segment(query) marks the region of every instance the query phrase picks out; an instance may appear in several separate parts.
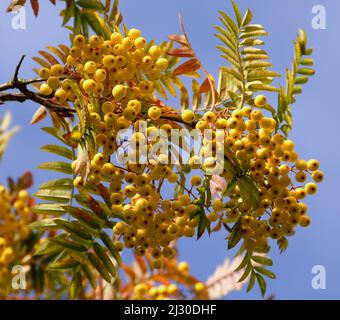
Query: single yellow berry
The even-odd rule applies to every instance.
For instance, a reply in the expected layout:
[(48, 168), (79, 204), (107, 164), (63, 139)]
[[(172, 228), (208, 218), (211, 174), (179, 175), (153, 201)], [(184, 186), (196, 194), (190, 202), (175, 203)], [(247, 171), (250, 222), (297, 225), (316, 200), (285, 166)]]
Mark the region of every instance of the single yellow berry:
[(127, 91), (126, 87), (122, 85), (117, 85), (113, 88), (112, 93), (113, 97), (118, 101), (123, 99), (126, 95)]
[(161, 109), (156, 106), (152, 106), (154, 107), (149, 108), (148, 113), (149, 118), (153, 120), (158, 120), (160, 118), (161, 114)]
[(194, 121), (195, 119), (195, 115), (193, 111), (189, 110), (186, 110), (182, 112), (182, 120), (186, 123), (190, 123)]
[(267, 98), (263, 95), (259, 95), (255, 97), (254, 102), (255, 106), (258, 107), (264, 107), (262, 106), (266, 105), (267, 101)]

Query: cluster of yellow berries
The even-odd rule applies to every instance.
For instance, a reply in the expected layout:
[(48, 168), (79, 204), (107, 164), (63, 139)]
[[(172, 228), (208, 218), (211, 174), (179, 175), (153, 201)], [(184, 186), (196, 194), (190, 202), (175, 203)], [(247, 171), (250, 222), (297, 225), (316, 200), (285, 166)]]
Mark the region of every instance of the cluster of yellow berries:
[(119, 127), (127, 127), (130, 121), (136, 118), (141, 110), (140, 99), (150, 100), (153, 96), (154, 90), (154, 81), (160, 79), (162, 71), (168, 69), (168, 61), (165, 57), (165, 52), (161, 46), (148, 44), (138, 29), (130, 29), (125, 36), (118, 32), (113, 33), (110, 40), (105, 40), (96, 35), (91, 36), (88, 41), (81, 35), (74, 36), (73, 45), (69, 50), (65, 66), (57, 64), (49, 68), (42, 68), (38, 74), (47, 81), (40, 86), (40, 93), (48, 96), (53, 95), (56, 102), (65, 105), (67, 101), (80, 103), (77, 98), (72, 82), (75, 82), (80, 89), (86, 96), (98, 99), (98, 105), (88, 104), (88, 108), (91, 114), (91, 118), (103, 131), (114, 124)]
[[(183, 299), (187, 293), (196, 298), (203, 298), (207, 293), (207, 289), (205, 284), (196, 280), (195, 281), (189, 280), (191, 281), (182, 281), (183, 291), (179, 284), (175, 282), (169, 283), (166, 285), (162, 284), (158, 285), (153, 281), (146, 281), (139, 283), (134, 286), (133, 291), (132, 299), (141, 300), (174, 300)], [(175, 273), (178, 278), (186, 279), (191, 277), (189, 271), (189, 264), (184, 261), (179, 263), (175, 266), (177, 270), (169, 270), (169, 273)]]
[(176, 298), (176, 297), (178, 293), (178, 286), (175, 284), (152, 286), (151, 284), (143, 283), (139, 283), (141, 284), (137, 284), (134, 288), (134, 294), (132, 298), (132, 299), (139, 300), (168, 300)]
[[(310, 218), (307, 214), (307, 205), (301, 201), (308, 195), (314, 195), (317, 191), (317, 184), (325, 178), (323, 172), (319, 170), (319, 162), (313, 159), (306, 161), (300, 158), (295, 150), (293, 141), (287, 139), (276, 130), (278, 123), (271, 117), (265, 117), (261, 109), (266, 103), (266, 96), (258, 95), (254, 101), (254, 107), (246, 106), (241, 109), (233, 110), (220, 116), (216, 113), (209, 111), (195, 125), (197, 130), (213, 129), (211, 130), (222, 129), (224, 138), (222, 148), (224, 148), (224, 166), (222, 176), (228, 181), (239, 178), (238, 183), (229, 196), (230, 200), (226, 209), (223, 199), (216, 199), (213, 203), (213, 211), (207, 216), (211, 223), (220, 219), (226, 222), (233, 222), (240, 221), (242, 236), (245, 241), (245, 247), (249, 250), (264, 250), (268, 247), (267, 238), (279, 239), (285, 236), (293, 236), (297, 225), (307, 227), (310, 223)], [(249, 187), (242, 178), (244, 172), (252, 178), (259, 193), (259, 199), (256, 205), (242, 192)], [(187, 123), (192, 123), (196, 118), (192, 111), (187, 110), (182, 113), (182, 119)], [(217, 136), (220, 132), (216, 131), (209, 143), (212, 150), (218, 150)], [(309, 175), (312, 181), (305, 184)], [(241, 166), (243, 173), (237, 170)], [(195, 162), (193, 157), (190, 162)]]
[[(101, 166), (97, 163), (94, 163), (98, 157), (98, 153), (92, 161), (91, 167), (99, 165), (101, 175), (111, 179), (110, 188), (111, 193), (110, 200), (112, 204), (111, 210), (113, 214), (123, 214), (125, 222), (117, 222), (113, 228), (113, 232), (118, 238), (116, 244), (117, 250), (121, 251), (124, 247), (129, 248), (133, 248), (136, 254), (143, 256), (148, 248), (151, 250), (151, 254), (154, 259), (153, 263), (153, 267), (157, 269), (162, 267), (162, 261), (161, 257), (173, 258), (177, 252), (170, 245), (171, 242), (182, 237), (192, 237), (195, 233), (195, 228), (198, 224), (197, 218), (191, 218), (191, 214), (197, 209), (197, 206), (191, 203), (190, 195), (181, 195), (177, 198), (173, 200), (163, 200), (160, 193), (151, 182), (150, 174), (146, 173), (137, 174), (134, 172), (125, 172), (116, 168), (112, 163), (106, 163)], [(108, 168), (110, 171), (108, 175)]]
[(0, 185), (0, 285), (2, 279), (5, 283), (8, 278), (6, 276), (10, 271), (8, 267), (14, 260), (16, 255), (14, 247), (18, 241), (24, 241), (30, 235), (30, 229), (28, 226), (31, 221), (31, 209), (32, 204), (28, 193), (25, 189), (20, 191), (14, 196), (4, 185)]
[[(121, 168), (110, 162), (109, 157), (118, 149), (116, 135), (119, 130), (128, 128), (132, 125), (136, 131), (131, 138), (138, 146), (147, 144), (146, 138), (139, 132), (143, 127), (140, 120), (147, 117), (156, 124), (161, 115), (161, 109), (154, 104), (155, 81), (160, 79), (161, 73), (168, 68), (168, 61), (165, 57), (166, 53), (161, 46), (148, 45), (138, 29), (130, 29), (125, 36), (118, 32), (113, 33), (110, 40), (105, 41), (97, 35), (90, 36), (88, 44), (82, 35), (75, 36), (65, 66), (53, 65), (50, 69), (42, 68), (39, 75), (47, 81), (41, 85), (41, 93), (45, 95), (53, 95), (56, 102), (66, 105), (69, 101), (79, 105), (82, 103), (76, 95), (76, 90), (80, 90), (86, 102), (90, 122), (95, 130), (97, 147), (103, 149), (92, 157), (90, 174), (87, 182), (96, 184), (103, 180), (110, 182), (112, 213), (123, 214), (126, 222), (118, 222), (112, 231), (123, 240), (116, 243), (117, 249), (121, 251), (124, 247), (133, 248), (137, 254), (143, 255), (149, 247), (154, 258), (154, 268), (162, 267), (162, 256), (169, 258), (175, 256), (175, 250), (169, 246), (170, 242), (182, 236), (193, 237), (198, 221), (189, 217), (198, 207), (191, 203), (189, 195), (183, 195), (170, 201), (161, 199), (160, 191), (151, 182), (165, 178), (171, 183), (176, 183), (180, 177), (172, 170), (173, 166), (160, 163), (136, 164), (129, 164), (127, 168)], [(85, 181), (79, 176), (74, 179), (75, 188), (84, 188)], [(162, 124), (161, 129), (169, 133), (173, 127), (169, 124)], [(151, 125), (147, 128), (148, 134), (159, 127)], [(76, 169), (77, 161), (71, 166)]]
[[(165, 47), (148, 44), (138, 29), (129, 29), (125, 35), (115, 31), (107, 41), (96, 35), (91, 36), (88, 41), (81, 35), (75, 36), (64, 66), (58, 64), (40, 70), (40, 76), (47, 80), (40, 88), (41, 94), (54, 97), (56, 102), (66, 106), (70, 102), (81, 108), (85, 121), (93, 127), (96, 137), (97, 153), (91, 156), (90, 173), (86, 182), (81, 175), (74, 178), (74, 186), (82, 190), (87, 182), (95, 185), (102, 181), (108, 181), (112, 214), (122, 214), (125, 220), (114, 225), (113, 232), (118, 238), (116, 249), (133, 248), (137, 255), (144, 255), (149, 248), (154, 259), (154, 268), (162, 268), (162, 257), (173, 258), (176, 253), (169, 243), (183, 236), (192, 237), (199, 222), (195, 214), (202, 204), (195, 203), (198, 188), (202, 187), (202, 172), (190, 178), (191, 189), (181, 186), (185, 193), (172, 199), (164, 199), (161, 191), (163, 182), (180, 185), (179, 175), (175, 166), (168, 163), (168, 154), (156, 153), (156, 159), (142, 163), (138, 161), (142, 152), (150, 150), (158, 140), (151, 142), (148, 137), (160, 129), (169, 136), (174, 128), (171, 122), (160, 121), (163, 110), (156, 102), (155, 87), (162, 74), (169, 66)], [(317, 191), (316, 183), (324, 179), (317, 160), (303, 161), (294, 150), (294, 143), (277, 132), (277, 122), (271, 117), (266, 117), (260, 109), (266, 105), (266, 96), (256, 96), (253, 106), (246, 106), (241, 109), (230, 109), (207, 111), (202, 115), (191, 110), (184, 110), (180, 116), (183, 123), (203, 133), (207, 128), (213, 133), (208, 137), (204, 136), (200, 155), (193, 155), (188, 163), (191, 170), (201, 169), (205, 175), (208, 169), (216, 165), (213, 157), (209, 156), (211, 149), (215, 155), (222, 150), (221, 175), (228, 181), (238, 179), (234, 189), (228, 194), (229, 202), (217, 198), (213, 203), (212, 209), (207, 216), (210, 223), (219, 220), (240, 223), (247, 250), (266, 249), (268, 237), (277, 239), (294, 234), (295, 226), (300, 225), (304, 227), (310, 225), (310, 219), (306, 213), (307, 207), (301, 200)], [(134, 161), (130, 159), (123, 167), (111, 162), (110, 156), (118, 150), (117, 134), (120, 130), (131, 128), (130, 148), (137, 147), (132, 153)], [(246, 176), (253, 181), (259, 194), (257, 204), (247, 199), (243, 191), (249, 187), (242, 177)], [(293, 182), (305, 183), (308, 174), (314, 181), (302, 186), (295, 186)], [(77, 160), (71, 166), (77, 174)], [(201, 164), (200, 158), (206, 158), (205, 162)]]

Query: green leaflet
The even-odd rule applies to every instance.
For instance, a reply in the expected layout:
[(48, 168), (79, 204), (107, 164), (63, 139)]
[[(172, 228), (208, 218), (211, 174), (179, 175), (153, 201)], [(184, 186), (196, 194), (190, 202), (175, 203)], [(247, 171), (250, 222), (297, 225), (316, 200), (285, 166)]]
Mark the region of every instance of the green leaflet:
[(62, 205), (57, 203), (58, 204), (52, 203), (41, 203), (43, 204), (38, 204), (32, 207), (32, 211), (37, 214), (48, 215), (61, 216), (65, 214), (66, 213), (64, 210)]
[(104, 279), (105, 280), (109, 283), (111, 282), (111, 277), (109, 273), (106, 270), (100, 260), (96, 257), (94, 253), (90, 252), (87, 255), (87, 257), (89, 261), (92, 265)]
[(58, 237), (53, 237), (55, 238), (51, 238), (48, 240), (59, 245), (62, 247), (63, 247), (72, 251), (78, 252), (84, 252), (88, 249), (82, 245), (70, 240)]
[(38, 244), (38, 246), (34, 252), (34, 255), (32, 256), (46, 256), (51, 254), (55, 254), (61, 251), (62, 250), (59, 246), (54, 243), (47, 241), (43, 241), (42, 243)]
[(111, 238), (104, 232), (100, 232), (99, 236), (102, 241), (116, 261), (117, 261), (118, 265), (120, 265), (122, 264), (122, 260), (120, 255), (118, 251), (116, 249), (113, 243)]
[(241, 224), (239, 220), (237, 223), (235, 223), (233, 227), (231, 232), (228, 237), (228, 249), (232, 249), (233, 248), (238, 244), (241, 239)]
[(99, 34), (100, 35), (104, 35), (102, 27), (95, 14), (93, 13), (82, 13), (82, 19), (84, 19), (88, 24), (91, 28), (91, 29), (95, 31), (95, 33)]
[(54, 219), (46, 219), (42, 220), (39, 220), (34, 222), (30, 224), (30, 227), (34, 229), (45, 230), (55, 229), (57, 228), (57, 224), (54, 221)]
[(58, 271), (73, 269), (79, 266), (79, 262), (78, 262), (74, 260), (70, 259), (68, 260), (55, 262), (48, 265), (50, 266), (47, 267), (47, 271), (52, 270), (60, 270)]
[(58, 172), (68, 174), (72, 174), (72, 170), (71, 165), (70, 163), (56, 161), (54, 162), (47, 162), (39, 165), (38, 168), (40, 169)]
[(103, 4), (96, 0), (79, 0), (75, 3), (79, 6), (86, 9), (90, 9), (100, 11), (104, 11), (105, 9), (104, 5)]
[(82, 276), (80, 271), (78, 270), (74, 270), (74, 274), (72, 280), (70, 288), (70, 299), (72, 299), (72, 300), (77, 298), (82, 287)]
[(56, 189), (63, 190), (72, 190), (73, 188), (73, 180), (68, 178), (62, 178), (60, 179), (52, 180), (44, 183), (40, 185), (39, 189), (48, 189), (52, 190)]
[(269, 270), (262, 267), (254, 267), (254, 268), (257, 272), (270, 278), (271, 279), (275, 279), (276, 277), (274, 273)]
[(69, 5), (66, 6), (66, 9), (64, 13), (64, 16), (62, 25), (65, 26), (72, 17), (74, 16), (75, 12), (75, 5), (74, 1), (69, 1)]
[(41, 150), (58, 155), (66, 158), (70, 160), (73, 160), (73, 152), (67, 148), (61, 146), (49, 144), (42, 147), (41, 146)]
[(65, 140), (63, 132), (55, 128), (51, 127), (45, 127), (41, 129), (43, 130), (43, 131), (51, 135), (56, 138), (60, 141), (67, 145), (69, 145), (67, 141)]
[(271, 266), (273, 261), (269, 258), (264, 256), (256, 256), (248, 252), (245, 256), (241, 263), (235, 271), (245, 270), (239, 280), (239, 282), (245, 281), (249, 276), (249, 282), (248, 286), (247, 291), (248, 292), (253, 288), (256, 281), (257, 281), (261, 291), (262, 296), (264, 296), (266, 291), (266, 282), (262, 275), (264, 275), (272, 279), (276, 278), (275, 274), (271, 271), (262, 266)]
[(103, 264), (109, 273), (114, 277), (116, 277), (117, 273), (116, 269), (109, 257), (106, 253), (104, 249), (101, 245), (96, 242), (93, 245), (94, 250), (97, 256)]
[(260, 288), (262, 297), (264, 297), (266, 292), (266, 282), (264, 278), (259, 274), (257, 272), (256, 277), (256, 278)]
[[(219, 94), (219, 103), (225, 103), (230, 99), (233, 104), (238, 108), (242, 108), (246, 102), (252, 105), (252, 93), (259, 91), (271, 91), (278, 92), (277, 88), (271, 85), (273, 78), (279, 76), (276, 72), (266, 69), (273, 65), (267, 61), (269, 57), (263, 49), (256, 48), (264, 45), (264, 41), (260, 40), (259, 37), (267, 36), (267, 33), (260, 24), (251, 24), (253, 16), (252, 12), (248, 9), (242, 18), (242, 16), (237, 6), (233, 1), (233, 6), (236, 18), (236, 24), (233, 20), (227, 13), (220, 12), (221, 16), (220, 19), (224, 26), (215, 28), (219, 33), (215, 35), (223, 42), (224, 46), (216, 47), (223, 52), (222, 57), (231, 64), (231, 67), (225, 66), (220, 69), (232, 76), (231, 81), (235, 83), (237, 87), (237, 91), (231, 91), (228, 96)], [(218, 81), (229, 81), (225, 77), (220, 77)], [(219, 88), (223, 88), (223, 84), (219, 83)]]
[(296, 100), (296, 95), (302, 93), (302, 86), (297, 86), (307, 83), (309, 77), (314, 75), (315, 71), (312, 67), (314, 63), (312, 58), (306, 58), (312, 53), (312, 49), (307, 49), (307, 38), (305, 30), (300, 29), (296, 40), (294, 46), (295, 51), (291, 70), (287, 69), (286, 76), (286, 83), (285, 88), (281, 87), (279, 92), (278, 103), (278, 118), (280, 122), (277, 127), (286, 135), (288, 134), (292, 127), (292, 121), (291, 106)]
[(40, 199), (46, 200), (58, 203), (65, 203), (69, 202), (71, 198), (71, 194), (69, 191), (65, 190), (54, 190), (46, 189), (42, 189), (33, 195), (36, 197)]
[(85, 264), (82, 264), (81, 267), (81, 269), (84, 274), (88, 280), (93, 289), (96, 289), (97, 286), (96, 279), (93, 273), (90, 268), (90, 267)]
[(103, 222), (91, 212), (83, 209), (70, 206), (65, 206), (65, 211), (67, 211), (72, 217), (76, 219), (81, 223), (95, 230), (99, 230), (101, 229), (101, 225)]
[(256, 262), (262, 265), (268, 266), (272, 266), (273, 264), (272, 260), (266, 257), (262, 256), (252, 256), (251, 259)]
[(255, 272), (251, 272), (250, 279), (249, 277), (249, 282), (247, 288), (247, 293), (251, 291), (254, 286), (256, 279), (256, 274)]
[(79, 237), (85, 240), (90, 241), (93, 239), (91, 235), (83, 228), (81, 228), (72, 222), (66, 221), (68, 220), (58, 219), (54, 219), (54, 221), (56, 224), (57, 225), (66, 231)]

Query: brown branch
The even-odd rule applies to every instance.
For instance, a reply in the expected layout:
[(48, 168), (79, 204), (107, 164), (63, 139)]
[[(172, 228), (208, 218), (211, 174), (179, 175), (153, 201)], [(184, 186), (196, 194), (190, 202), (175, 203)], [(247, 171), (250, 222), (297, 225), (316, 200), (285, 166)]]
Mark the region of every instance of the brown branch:
[(23, 102), (29, 100), (30, 100), (39, 104), (54, 112), (58, 113), (64, 116), (71, 116), (75, 111), (73, 109), (59, 105), (50, 101), (48, 98), (44, 98), (40, 95), (28, 89), (28, 85), (35, 83), (42, 82), (43, 79), (20, 80), (18, 76), (19, 76), (19, 72), (25, 56), (24, 54), (16, 67), (14, 75), (12, 81), (5, 83), (0, 85), (0, 92), (17, 89), (21, 93), (0, 93), (0, 104), (9, 101)]

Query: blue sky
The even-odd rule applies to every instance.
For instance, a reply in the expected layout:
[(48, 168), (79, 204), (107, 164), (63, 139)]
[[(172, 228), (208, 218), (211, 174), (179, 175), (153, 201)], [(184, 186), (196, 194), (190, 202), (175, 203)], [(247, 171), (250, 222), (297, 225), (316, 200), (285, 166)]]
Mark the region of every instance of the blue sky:
[[(337, 16), (340, 11), (340, 2), (336, 0), (289, 0), (281, 1), (263, 0), (251, 1), (237, 0), (243, 12), (249, 5), (254, 13), (254, 21), (263, 24), (270, 33), (266, 40), (267, 48), (276, 71), (283, 73), (286, 66), (290, 66), (293, 53), (293, 42), (298, 28), (303, 27), (308, 33), (310, 46), (314, 47), (317, 74), (304, 89), (304, 93), (294, 106), (294, 129), (291, 134), (301, 158), (318, 158), (327, 176), (317, 195), (307, 200), (312, 221), (311, 227), (307, 229), (300, 229), (292, 239), (286, 253), (279, 255), (274, 247), (271, 254), (277, 279), (268, 281), (268, 294), (275, 294), (276, 299), (340, 299), (340, 258), (338, 254), (340, 241), (340, 212), (338, 203), (340, 171), (338, 161), (340, 155), (338, 125), (340, 114), (338, 100), (340, 63), (338, 34), (340, 29), (340, 21)], [(218, 9), (227, 10), (231, 13), (230, 3), (226, 0), (174, 0), (170, 1), (160, 0), (123, 0), (121, 6), (127, 26), (140, 28), (148, 39), (152, 38), (160, 42), (172, 33), (179, 33), (178, 13), (182, 14), (190, 40), (198, 55), (209, 71), (215, 74), (219, 66), (224, 64), (215, 48), (217, 41), (213, 36), (213, 25), (218, 23)], [(33, 76), (32, 68), (36, 66), (30, 58), (39, 50), (47, 46), (62, 43), (68, 44), (68, 31), (61, 28), (61, 20), (56, 9), (46, 1), (41, 1), (41, 11), (38, 20), (33, 17), (31, 10), (27, 10), (27, 30), (12, 30), (11, 25), (12, 14), (4, 14), (7, 1), (0, 1), (0, 36), (1, 40), (0, 63), (0, 83), (10, 80), (17, 62), (23, 53), (28, 55), (20, 76), (29, 78)], [(52, 159), (49, 155), (39, 150), (42, 145), (52, 142), (50, 138), (41, 132), (40, 127), (48, 123), (31, 126), (29, 122), (37, 106), (29, 102), (23, 104), (13, 103), (0, 107), (0, 117), (8, 108), (12, 111), (15, 124), (21, 125), (21, 130), (12, 141), (0, 167), (0, 181), (3, 182), (8, 175), (17, 177), (26, 170), (34, 171), (36, 186), (54, 176), (36, 169), (38, 163)], [(216, 265), (232, 254), (226, 250), (225, 235), (221, 232), (196, 242), (191, 240), (181, 241), (180, 255), (191, 263), (193, 273), (204, 280), (213, 272)], [(322, 5), (326, 8), (327, 30), (314, 30), (311, 25), (313, 16), (311, 12), (314, 5)], [(311, 270), (314, 265), (323, 265), (326, 269), (326, 290), (314, 290), (311, 285), (312, 275)], [(259, 292), (256, 288), (252, 293), (246, 294), (244, 290), (230, 295), (229, 299), (248, 299), (259, 298)], [(270, 103), (275, 104), (276, 100), (272, 99)]]

